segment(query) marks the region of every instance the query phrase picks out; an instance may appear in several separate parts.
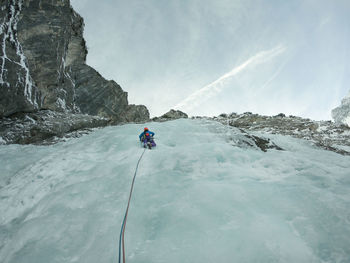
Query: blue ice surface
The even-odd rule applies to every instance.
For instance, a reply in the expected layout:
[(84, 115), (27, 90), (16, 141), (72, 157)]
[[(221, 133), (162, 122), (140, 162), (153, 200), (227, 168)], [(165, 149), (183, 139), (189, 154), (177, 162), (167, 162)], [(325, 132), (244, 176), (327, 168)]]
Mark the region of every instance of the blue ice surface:
[[(255, 149), (238, 147), (233, 143), (238, 132), (217, 122), (202, 120), (177, 120), (163, 123), (146, 123), (148, 127), (156, 133), (157, 148), (146, 152), (140, 164), (130, 207), (125, 236), (126, 258), (128, 263), (155, 262), (314, 262), (350, 262), (350, 158), (314, 147), (307, 141), (279, 135), (263, 135), (271, 139), (285, 151), (269, 150), (265, 153)], [(71, 139), (51, 146), (17, 145), (0, 146), (0, 263), (73, 262), (90, 263), (103, 262), (117, 262), (120, 225), (124, 215), (135, 166), (143, 150), (138, 141), (138, 135), (144, 127), (137, 123), (100, 129), (82, 137)]]

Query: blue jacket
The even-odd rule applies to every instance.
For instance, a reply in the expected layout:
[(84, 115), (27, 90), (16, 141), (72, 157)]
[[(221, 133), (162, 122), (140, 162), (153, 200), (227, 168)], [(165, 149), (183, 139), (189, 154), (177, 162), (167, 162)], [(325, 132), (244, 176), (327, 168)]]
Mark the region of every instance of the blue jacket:
[[(140, 142), (141, 141), (143, 141), (143, 136), (144, 138), (145, 132), (143, 132), (139, 135)], [(156, 135), (155, 134), (154, 132), (148, 131), (146, 133), (148, 133), (152, 136)]]

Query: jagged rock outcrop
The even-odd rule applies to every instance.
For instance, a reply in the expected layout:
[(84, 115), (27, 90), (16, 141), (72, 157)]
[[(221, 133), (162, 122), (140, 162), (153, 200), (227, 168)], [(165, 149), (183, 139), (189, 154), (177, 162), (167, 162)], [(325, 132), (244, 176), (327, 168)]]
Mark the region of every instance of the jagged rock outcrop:
[(315, 145), (324, 149), (336, 152), (337, 153), (345, 155), (350, 155), (350, 127), (343, 125), (337, 125), (329, 121), (312, 121), (312, 120), (294, 116), (286, 116), (283, 114), (279, 114), (275, 116), (264, 116), (248, 112), (241, 114), (234, 113), (227, 115), (228, 114), (223, 114), (218, 117), (209, 118), (220, 122), (223, 124), (240, 129), (242, 131), (257, 131), (267, 133), (287, 135), (311, 141)]
[(332, 117), (337, 124), (345, 124), (349, 126), (350, 128), (350, 91), (349, 93), (342, 101), (340, 106), (332, 110)]
[(183, 118), (188, 118), (188, 115), (185, 113), (179, 110), (177, 110), (171, 109), (171, 110), (159, 117), (155, 117), (151, 119), (154, 121), (165, 121), (178, 119)]
[(75, 82), (76, 104), (82, 112), (92, 115), (102, 116), (111, 119), (111, 123), (132, 122), (137, 122), (144, 121), (149, 119), (149, 113), (146, 107), (142, 105), (128, 105), (127, 92), (124, 92), (120, 86), (114, 80), (108, 81), (105, 79), (95, 70), (91, 67), (85, 64), (76, 64), (72, 66), (72, 76)]
[(83, 34), (84, 23), (82, 17), (73, 10), (69, 0), (52, 0), (48, 1), (36, 0), (1, 0), (0, 5), (0, 38), (1, 42), (0, 55), (0, 86), (1, 90), (0, 105), (0, 118), (9, 116), (15, 113), (49, 110), (65, 113), (69, 119), (69, 114), (82, 113), (108, 118), (112, 124), (124, 122), (147, 121), (149, 117), (149, 112), (145, 106), (129, 105), (126, 92), (115, 82), (104, 79), (96, 70), (85, 64), (87, 51)]
[(113, 116), (114, 119), (118, 119), (127, 106), (128, 106), (127, 95), (117, 83), (113, 81), (108, 81), (101, 76), (98, 72), (88, 65), (82, 64), (73, 65), (72, 72), (76, 87), (76, 103), (82, 112), (92, 115), (98, 115), (106, 117)]
[(284, 150), (268, 138), (266, 138), (259, 136), (254, 135), (249, 133), (242, 129), (240, 129), (240, 130), (245, 137), (244, 140), (241, 140), (241, 144), (243, 142), (251, 147), (255, 147), (260, 149), (261, 151), (265, 152), (269, 149), (282, 150)]
[(149, 118), (149, 113), (147, 108), (143, 105), (138, 105), (130, 104), (122, 115), (124, 119), (122, 120), (125, 122), (142, 122), (145, 120), (145, 116), (148, 116), (148, 120)]

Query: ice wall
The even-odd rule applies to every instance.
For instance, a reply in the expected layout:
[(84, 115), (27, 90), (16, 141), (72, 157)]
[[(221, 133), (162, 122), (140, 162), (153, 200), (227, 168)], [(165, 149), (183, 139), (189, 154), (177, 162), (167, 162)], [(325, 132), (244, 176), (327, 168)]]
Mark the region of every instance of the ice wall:
[[(156, 133), (157, 148), (146, 152), (141, 161), (130, 208), (126, 231), (126, 244), (127, 262), (308, 262), (350, 262), (350, 197), (350, 158), (316, 148), (306, 141), (278, 135), (268, 136), (285, 151), (269, 150), (265, 153), (259, 150), (238, 147), (235, 142), (237, 131), (219, 123), (201, 120), (179, 120), (163, 123), (147, 123), (148, 128)], [(119, 232), (127, 201), (132, 178), (137, 161), (143, 150), (138, 143), (138, 135), (144, 128), (140, 125), (133, 124), (121, 126), (104, 128), (80, 138), (50, 146), (0, 146), (0, 262), (8, 263), (67, 262), (117, 262)]]

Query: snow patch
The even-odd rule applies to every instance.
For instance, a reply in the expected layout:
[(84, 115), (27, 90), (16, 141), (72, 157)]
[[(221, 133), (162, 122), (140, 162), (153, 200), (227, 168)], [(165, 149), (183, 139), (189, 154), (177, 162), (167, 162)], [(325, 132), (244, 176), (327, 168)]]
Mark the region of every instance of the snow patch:
[(344, 122), (344, 124), (348, 125), (350, 128), (350, 115), (346, 118), (345, 118), (343, 122)]
[(56, 105), (63, 110), (67, 110), (66, 105), (66, 101), (64, 99), (60, 98), (59, 97), (56, 101)]
[(325, 125), (319, 125), (317, 129), (317, 132), (323, 132), (328, 130), (328, 127)]

